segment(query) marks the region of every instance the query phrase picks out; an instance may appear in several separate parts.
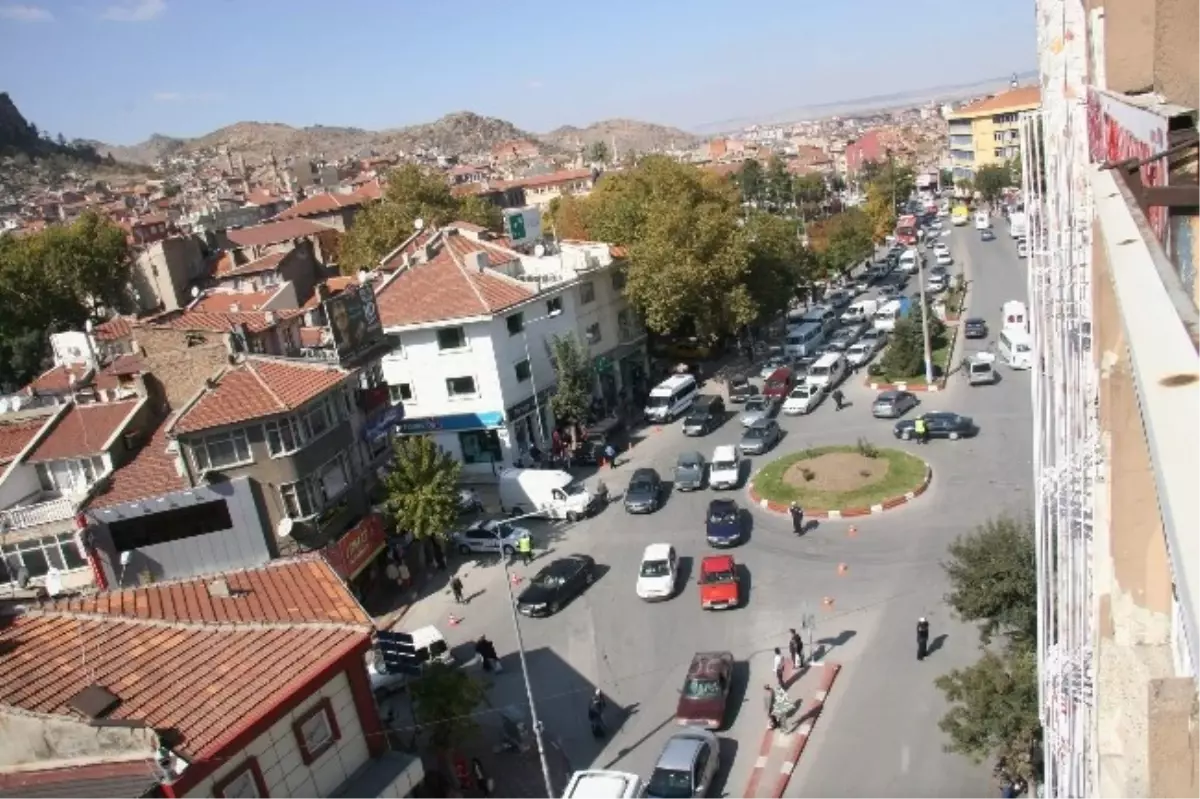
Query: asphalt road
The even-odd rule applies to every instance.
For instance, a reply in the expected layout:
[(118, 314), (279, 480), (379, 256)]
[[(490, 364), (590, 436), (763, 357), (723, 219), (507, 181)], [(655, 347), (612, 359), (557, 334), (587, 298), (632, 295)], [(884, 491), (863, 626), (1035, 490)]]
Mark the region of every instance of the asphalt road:
[[(1001, 384), (973, 389), (953, 377), (946, 392), (924, 395), (924, 408), (953, 410), (973, 416), (983, 430), (977, 439), (918, 446), (895, 441), (890, 423), (870, 417), (871, 391), (854, 378), (842, 386), (851, 405), (839, 413), (828, 400), (807, 417), (779, 417), (786, 437), (762, 462), (800, 448), (868, 439), (878, 444), (912, 449), (934, 466), (934, 485), (918, 502), (856, 523), (858, 535), (848, 536), (849, 522), (825, 522), (799, 539), (785, 518), (754, 508), (749, 541), (731, 551), (743, 569), (750, 601), (741, 609), (711, 613), (700, 610), (696, 580), (699, 559), (709, 552), (704, 540), (704, 512), (715, 492), (671, 493), (661, 511), (647, 516), (628, 516), (617, 503), (596, 517), (573, 525), (531, 523), (543, 558), (584, 551), (601, 563), (601, 579), (553, 618), (520, 620), (533, 692), (548, 736), (561, 745), (574, 768), (611, 768), (648, 775), (674, 726), (674, 709), (691, 655), (704, 650), (730, 650), (740, 663), (726, 729), (722, 734), (722, 778), (713, 795), (742, 795), (766, 722), (757, 687), (770, 680), (772, 648), (786, 645), (788, 627), (798, 627), (806, 610), (817, 615), (816, 637), (844, 668), (790, 786), (789, 795), (861, 796), (866, 795), (985, 796), (993, 793), (987, 769), (942, 751), (943, 737), (936, 725), (944, 707), (933, 677), (976, 659), (976, 632), (953, 621), (940, 600), (946, 587), (938, 564), (953, 537), (1001, 511), (1025, 512), (1031, 501), (1031, 447), (1028, 375), (1002, 369)], [(492, 705), (525, 704), (503, 574), (494, 559), (480, 558), (459, 566), (471, 603), (460, 611), (440, 592), (415, 605), (403, 622), (405, 628), (437, 623), (453, 646), (487, 632), (509, 666), (490, 691)], [(983, 244), (973, 229), (958, 229), (949, 238), (959, 269), (965, 261), (974, 286), (971, 312), (998, 326), (1000, 303), (1025, 296), (1024, 271), (1002, 221), (997, 223), (997, 240)], [(605, 477), (612, 492), (621, 492), (634, 466), (654, 466), (668, 479), (677, 454), (687, 448), (710, 454), (715, 445), (736, 442), (742, 430), (734, 418), (704, 439), (684, 439), (677, 422), (653, 433), (630, 453), (629, 462)], [(644, 546), (670, 542), (682, 556), (680, 590), (670, 601), (647, 605), (633, 591)], [(601, 687), (618, 708), (609, 719), (613, 734), (604, 742), (592, 740), (586, 721), (586, 704), (593, 688)], [(915, 621), (921, 614), (930, 618), (936, 650), (924, 664), (915, 662)], [(512, 570), (526, 576), (538, 568), (538, 561)], [(723, 492), (749, 506), (744, 491)], [(821, 608), (822, 597), (833, 598), (832, 609)], [(450, 611), (463, 620), (448, 628)]]

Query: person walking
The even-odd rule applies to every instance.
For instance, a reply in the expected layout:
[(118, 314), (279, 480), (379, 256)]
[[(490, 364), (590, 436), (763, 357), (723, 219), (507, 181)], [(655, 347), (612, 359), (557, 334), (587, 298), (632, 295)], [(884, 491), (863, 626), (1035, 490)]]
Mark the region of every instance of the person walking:
[(588, 718), (592, 733), (595, 738), (600, 739), (606, 737), (607, 731), (603, 717), (603, 713), (605, 705), (602, 695), (597, 690), (597, 695), (594, 695), (588, 706)]
[(616, 468), (616, 463), (617, 453), (615, 448), (611, 443), (605, 444), (604, 455), (610, 470)]
[(476, 757), (471, 760), (471, 769), (477, 788), (483, 797), (491, 797), (493, 793), (494, 787), (493, 781), (487, 773), (480, 759)]
[(845, 406), (845, 400), (843, 391), (840, 388), (833, 391), (831, 395), (835, 403), (835, 409), (840, 412)]
[(773, 669), (777, 682), (780, 687), (784, 687), (784, 659), (780, 648), (776, 647), (774, 650)]
[(531, 536), (525, 535), (518, 540), (517, 549), (522, 560), (525, 565), (529, 565), (532, 560), (532, 541)]
[(801, 637), (795, 628), (789, 630), (790, 634), (789, 641), (789, 653), (792, 660), (793, 670), (798, 672), (803, 667), (803, 643)]
[(482, 664), (485, 671), (500, 673), (502, 672), (502, 665), (500, 661), (493, 642), (482, 634), (476, 643), (476, 650), (479, 654), (482, 660)]
[(464, 599), (464, 587), (460, 578), (456, 574), (450, 581), (451, 591), (457, 604), (465, 604)]
[(799, 503), (794, 501), (789, 508), (789, 512), (792, 521), (794, 533), (798, 535), (803, 534), (805, 530), (804, 523), (804, 512)]
[(927, 440), (927, 433), (926, 424), (923, 418), (919, 417), (914, 422), (914, 431), (916, 439), (920, 444), (925, 444)]
[(764, 694), (765, 708), (768, 720), (768, 725), (769, 729), (773, 730), (778, 728), (780, 722), (775, 712), (774, 689), (768, 684), (764, 686)]
[(917, 657), (918, 661), (923, 661), (928, 653), (929, 629), (929, 623), (925, 617), (921, 617), (918, 621), (916, 630), (917, 640)]

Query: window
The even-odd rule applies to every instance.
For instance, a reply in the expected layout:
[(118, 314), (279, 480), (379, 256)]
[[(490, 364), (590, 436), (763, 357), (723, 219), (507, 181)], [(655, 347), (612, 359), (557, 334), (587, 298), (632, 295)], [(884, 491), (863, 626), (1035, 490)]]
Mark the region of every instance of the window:
[(551, 315), (561, 313), (563, 309), (562, 301), (562, 297), (554, 297), (546, 301), (546, 309), (547, 315)]
[(285, 512), (288, 518), (298, 521), (310, 518), (316, 515), (319, 511), (307, 481), (300, 481), (296, 483), (281, 485), (279, 489)]
[(453, 327), (451, 328), (442, 328), (437, 331), (438, 350), (456, 350), (466, 348), (466, 339), (463, 327)]
[(500, 442), (497, 431), (493, 430), (478, 430), (459, 433), (459, 439), (463, 462), (468, 464), (479, 463), (502, 463), (502, 454)]
[(580, 284), (579, 288), (580, 296), (580, 304), (585, 305), (595, 301), (595, 289), (593, 283), (589, 281)]
[(330, 700), (324, 697), (315, 707), (297, 718), (292, 727), (304, 764), (311, 765), (324, 753), (329, 750), (340, 737), (340, 733)]
[(192, 455), (193, 464), (198, 471), (202, 472), (212, 469), (220, 469), (253, 462), (245, 430), (241, 429), (232, 432), (207, 436), (196, 440), (189, 445)]
[(226, 499), (216, 499), (211, 501), (159, 511), (149, 515), (136, 516), (112, 521), (108, 524), (114, 548), (119, 552), (135, 551), (152, 545), (177, 541), (230, 529), (234, 526)]
[(323, 509), (337, 500), (348, 488), (353, 474), (348, 453), (342, 452), (322, 466), (314, 474), (294, 483), (281, 485), (279, 489), (285, 512), (288, 517), (296, 521), (306, 520), (320, 513)]
[(87, 567), (87, 560), (82, 556), (72, 533), (55, 534), (26, 540), (0, 547), (0, 581), (14, 581), (20, 569), (24, 568), (31, 579), (44, 576), (51, 567), (64, 572)]
[(587, 327), (586, 332), (586, 340), (589, 345), (598, 343), (601, 339), (601, 332), (599, 323), (595, 323)]
[(620, 292), (625, 288), (627, 280), (626, 274), (623, 270), (619, 270), (612, 273), (612, 286), (614, 290)]
[(305, 415), (304, 418), (310, 439), (316, 439), (332, 428), (339, 420), (335, 405), (330, 401), (333, 398), (317, 402)]
[(256, 758), (250, 757), (241, 765), (225, 778), (216, 782), (213, 787), (214, 796), (231, 798), (238, 797), (265, 797), (269, 796), (266, 784)]
[(474, 396), (477, 394), (475, 381), (473, 377), (456, 377), (446, 379), (447, 392), (450, 397)]
[(404, 402), (412, 402), (415, 395), (411, 383), (389, 384), (389, 394), (392, 404)]
[(292, 417), (287, 417), (277, 421), (269, 422), (264, 425), (270, 456), (275, 457), (287, 455), (297, 451), (304, 446), (305, 441), (300, 424)]
[(106, 473), (106, 468), (102, 457), (97, 456), (89, 458), (52, 461), (36, 464), (36, 470), (42, 489), (49, 492), (58, 492), (66, 494), (84, 491), (94, 483), (98, 477)]
[(524, 329), (523, 313), (520, 312), (509, 315), (506, 319), (506, 323), (509, 334), (514, 335), (521, 333)]
[(518, 382), (524, 382), (530, 380), (531, 376), (531, 369), (529, 359), (525, 359), (515, 364), (515, 372)]

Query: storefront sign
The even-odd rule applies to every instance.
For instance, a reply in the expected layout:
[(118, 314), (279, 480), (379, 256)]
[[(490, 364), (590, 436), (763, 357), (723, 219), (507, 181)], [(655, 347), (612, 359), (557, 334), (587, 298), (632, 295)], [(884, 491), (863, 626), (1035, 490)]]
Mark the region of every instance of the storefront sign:
[(557, 386), (555, 385), (542, 390), (536, 395), (536, 399), (532, 396), (522, 401), (515, 404), (506, 410), (505, 416), (509, 421), (514, 421), (534, 412), (539, 405), (545, 405), (556, 392)]
[(388, 435), (394, 427), (404, 419), (404, 405), (399, 404), (389, 407), (369, 418), (363, 430), (363, 437), (368, 443), (373, 444)]
[(408, 419), (399, 422), (396, 426), (398, 433), (402, 435), (415, 435), (445, 431), (460, 431), (501, 428), (505, 419), (500, 412), (485, 412), (481, 413), (460, 414), (435, 417)]
[(352, 580), (387, 544), (386, 534), (382, 517), (377, 514), (369, 514), (337, 541), (327, 546), (323, 552), (325, 558), (339, 575), (347, 581)]

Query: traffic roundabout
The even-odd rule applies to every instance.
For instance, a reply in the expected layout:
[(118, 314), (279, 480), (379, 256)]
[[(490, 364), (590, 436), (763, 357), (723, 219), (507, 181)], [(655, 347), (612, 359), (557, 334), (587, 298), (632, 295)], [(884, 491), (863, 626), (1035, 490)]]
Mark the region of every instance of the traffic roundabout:
[(911, 501), (925, 492), (932, 479), (932, 469), (925, 461), (905, 451), (874, 446), (863, 441), (856, 445), (825, 446), (789, 453), (769, 463), (752, 477), (748, 487), (749, 498), (758, 507), (778, 513), (788, 513), (791, 503), (796, 502), (803, 508), (806, 517), (831, 519), (850, 518), (880, 513)]

